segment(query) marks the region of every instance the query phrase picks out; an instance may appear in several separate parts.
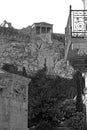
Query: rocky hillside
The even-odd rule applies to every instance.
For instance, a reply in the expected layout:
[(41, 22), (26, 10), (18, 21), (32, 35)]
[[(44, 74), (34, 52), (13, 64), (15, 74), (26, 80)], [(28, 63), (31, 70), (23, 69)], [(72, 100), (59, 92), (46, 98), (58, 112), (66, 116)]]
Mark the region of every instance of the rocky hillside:
[(66, 63), (64, 59), (62, 59), (56, 63), (55, 68), (54, 68), (52, 73), (54, 74), (52, 75), (59, 75), (61, 77), (71, 79), (73, 78), (73, 75), (75, 72), (74, 68), (68, 63)]
[[(45, 58), (46, 59), (46, 63), (49, 71), (52, 70), (57, 62), (58, 61), (64, 57), (64, 35), (57, 35), (57, 37), (54, 36), (56, 35), (50, 34), (51, 40), (51, 42), (45, 41), (39, 36), (34, 36), (34, 38), (27, 41), (25, 40), (24, 42), (23, 38), (27, 39), (25, 37), (29, 38), (29, 33), (25, 33), (27, 32), (26, 29), (22, 29), (22, 31), (17, 32), (17, 30), (13, 29), (12, 28), (13, 33), (7, 28), (3, 28), (3, 30), (1, 26), (0, 32), (1, 36), (0, 34), (0, 67), (4, 66), (3, 65), (3, 63), (16, 64), (19, 70), (21, 70), (24, 65), (28, 73), (34, 72), (43, 67), (44, 63)], [(11, 38), (14, 34), (15, 39), (13, 41)], [(21, 40), (19, 40), (17, 38), (18, 36)], [(20, 36), (18, 35), (23, 34)], [(7, 30), (7, 34), (6, 32)], [(62, 38), (62, 42), (61, 40)], [(30, 30), (30, 27), (29, 28)], [(22, 33), (19, 33), (20, 32)]]

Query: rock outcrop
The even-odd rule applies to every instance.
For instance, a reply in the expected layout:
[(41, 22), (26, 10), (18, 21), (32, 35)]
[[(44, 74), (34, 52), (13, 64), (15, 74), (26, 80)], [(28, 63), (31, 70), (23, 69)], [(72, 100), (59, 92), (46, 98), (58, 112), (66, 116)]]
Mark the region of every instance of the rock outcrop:
[(61, 77), (71, 79), (73, 78), (74, 71), (75, 72), (73, 67), (68, 63), (65, 63), (67, 62), (63, 59), (61, 59), (61, 60), (57, 62), (53, 71), (54, 76), (55, 75), (59, 75)]
[[(21, 33), (18, 33), (17, 30), (14, 29), (13, 34), (15, 38), (13, 41), (11, 38), (11, 36), (9, 36), (11, 33), (8, 28), (5, 28), (1, 27), (2, 30), (2, 28), (6, 30), (7, 30), (7, 34), (6, 31), (0, 35), (0, 67), (2, 67), (4, 62), (5, 63), (15, 64), (17, 65), (19, 70), (21, 70), (24, 65), (28, 73), (30, 73), (34, 72), (43, 67), (44, 63), (44, 59), (46, 59), (46, 63), (49, 71), (52, 70), (57, 62), (58, 61), (62, 58), (64, 57), (64, 35), (57, 35), (57, 37), (53, 37), (56, 35), (50, 34), (51, 42), (48, 41), (50, 40), (45, 41), (41, 36), (36, 36), (36, 35), (31, 38), (30, 35), (31, 36), (29, 32), (30, 30), (30, 26), (27, 33), (27, 29), (22, 29)], [(24, 37), (20, 37), (21, 40), (18, 40), (17, 37), (20, 34), (24, 35)], [(28, 38), (30, 37), (30, 40), (28, 42), (26, 39), (27, 36), (29, 36)], [(1, 29), (0, 32), (3, 32)], [(25, 42), (24, 39), (21, 38), (25, 38)], [(62, 42), (61, 40), (62, 38)], [(13, 31), (13, 28), (12, 29)]]

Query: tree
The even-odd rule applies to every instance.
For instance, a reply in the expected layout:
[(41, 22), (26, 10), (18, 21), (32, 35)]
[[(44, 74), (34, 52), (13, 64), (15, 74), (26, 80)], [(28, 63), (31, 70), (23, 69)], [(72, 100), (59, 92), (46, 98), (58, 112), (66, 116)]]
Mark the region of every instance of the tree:
[(76, 105), (76, 108), (78, 112), (83, 112), (83, 108), (82, 95), (84, 86), (84, 82), (82, 81), (84, 81), (82, 75), (82, 73), (78, 70), (74, 75), (74, 80), (76, 85), (77, 91)]
[[(76, 92), (73, 80), (67, 79), (62, 78), (58, 76), (54, 76), (48, 75), (46, 73), (46, 64), (45, 67), (41, 70), (40, 70), (36, 73), (34, 77), (33, 76), (30, 83), (29, 83), (28, 100), (29, 104), (28, 102), (29, 115), (28, 113), (29, 121), (29, 127), (37, 124), (42, 120), (53, 122), (54, 122), (54, 119), (56, 119), (56, 115), (60, 114), (59, 113), (59, 106), (64, 100), (68, 98), (68, 99), (73, 98), (72, 93), (71, 95), (72, 91), (74, 96), (76, 93)], [(70, 90), (70, 94), (69, 92)]]
[(23, 67), (23, 76), (27, 76), (26, 70), (24, 66)]
[(29, 103), (28, 104), (29, 112), (28, 117), (29, 115), (29, 122), (31, 122), (31, 124), (28, 125), (31, 125), (32, 123), (33, 122), (34, 124), (34, 121), (38, 123), (42, 120), (48, 120), (52, 121), (53, 115), (54, 114), (53, 110), (56, 102), (57, 102), (59, 95), (59, 90), (60, 86), (59, 88), (61, 82), (61, 78), (59, 77), (53, 78), (49, 76), (46, 75), (46, 67), (41, 70), (40, 70), (36, 73), (35, 77), (33, 77), (29, 85), (28, 98)]

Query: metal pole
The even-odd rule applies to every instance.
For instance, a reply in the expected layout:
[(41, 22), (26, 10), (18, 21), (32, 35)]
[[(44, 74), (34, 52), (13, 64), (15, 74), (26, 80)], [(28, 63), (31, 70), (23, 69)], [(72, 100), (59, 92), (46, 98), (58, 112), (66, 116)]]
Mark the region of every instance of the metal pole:
[(84, 99), (84, 103), (86, 107), (86, 123), (87, 121), (87, 74), (86, 72), (84, 76), (85, 78), (85, 88), (84, 92), (85, 94)]

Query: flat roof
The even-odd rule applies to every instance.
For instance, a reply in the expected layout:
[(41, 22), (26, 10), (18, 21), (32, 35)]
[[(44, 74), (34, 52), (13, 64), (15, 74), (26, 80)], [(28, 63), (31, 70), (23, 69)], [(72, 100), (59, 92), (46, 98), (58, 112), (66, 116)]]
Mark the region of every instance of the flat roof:
[(39, 23), (35, 23), (31, 26), (34, 27), (36, 25), (43, 25), (52, 26), (54, 25), (46, 22), (37, 22)]

